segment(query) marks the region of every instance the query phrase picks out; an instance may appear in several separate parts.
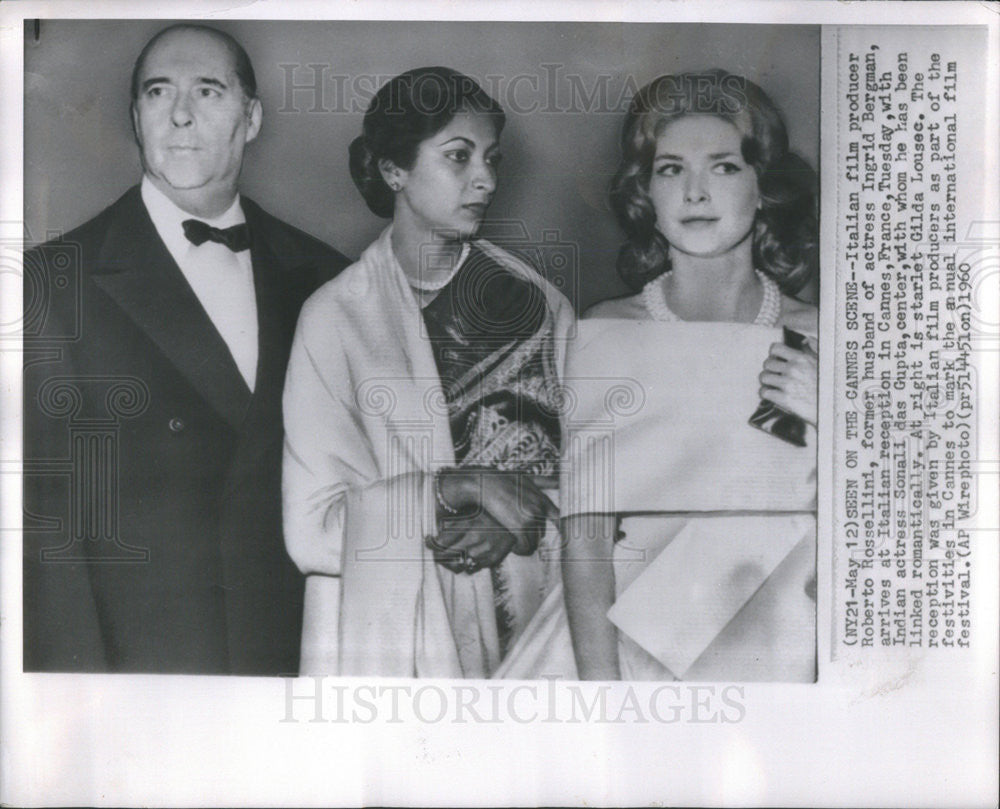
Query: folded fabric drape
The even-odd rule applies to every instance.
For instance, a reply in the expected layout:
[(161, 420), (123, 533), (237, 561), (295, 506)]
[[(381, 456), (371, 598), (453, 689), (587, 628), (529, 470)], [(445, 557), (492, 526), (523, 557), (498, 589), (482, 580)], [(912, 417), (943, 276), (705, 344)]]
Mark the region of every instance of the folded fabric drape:
[(759, 401), (758, 374), (772, 342), (781, 342), (780, 329), (729, 323), (670, 323), (600, 319), (581, 322), (567, 360), (566, 386), (574, 406), (565, 418), (561, 496), (563, 515), (590, 513), (620, 514), (622, 537), (613, 550), (617, 600), (608, 615), (620, 629), (622, 675), (634, 679), (662, 678), (810, 680), (814, 670), (815, 601), (809, 595), (815, 567), (816, 448), (793, 446), (747, 424)]
[[(284, 400), (286, 435), (284, 474), (285, 535), (289, 552), (307, 577), (302, 672), (393, 676), (488, 677), (501, 665), (490, 570), (457, 575), (436, 564), (423, 539), (436, 532), (432, 472), (456, 462), (445, 395), (421, 311), (392, 250), (390, 227), (351, 266), (313, 296), (303, 309), (289, 367)], [(563, 296), (522, 261), (484, 240), (472, 245), (511, 274), (540, 288), (547, 305), (555, 367), (561, 371), (566, 340), (574, 321), (571, 307)], [(542, 555), (508, 557), (504, 564), (514, 588), (533, 580)], [(558, 574), (558, 559), (546, 564)], [(522, 603), (515, 592), (510, 603)]]
[(766, 511), (814, 511), (816, 501), (815, 450), (792, 446), (747, 424), (759, 402), (759, 374), (772, 342), (782, 341), (782, 330), (746, 324), (718, 323), (669, 323), (598, 319), (581, 321), (567, 361), (566, 385), (574, 405), (565, 420), (562, 502), (563, 516), (579, 513)]

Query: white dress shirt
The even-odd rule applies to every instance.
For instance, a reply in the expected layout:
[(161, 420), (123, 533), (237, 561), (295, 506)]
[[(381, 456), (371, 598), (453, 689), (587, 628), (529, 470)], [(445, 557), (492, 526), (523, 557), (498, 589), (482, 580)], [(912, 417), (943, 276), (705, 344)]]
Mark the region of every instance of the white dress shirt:
[(197, 219), (217, 228), (226, 228), (246, 222), (238, 196), (224, 213), (211, 219), (195, 216), (184, 211), (174, 203), (145, 176), (140, 187), (142, 199), (158, 233), (217, 330), (225, 342), (240, 372), (252, 392), (255, 386), (258, 351), (258, 319), (250, 249), (235, 253), (224, 245), (209, 240), (197, 247), (185, 237), (182, 222), (189, 219)]

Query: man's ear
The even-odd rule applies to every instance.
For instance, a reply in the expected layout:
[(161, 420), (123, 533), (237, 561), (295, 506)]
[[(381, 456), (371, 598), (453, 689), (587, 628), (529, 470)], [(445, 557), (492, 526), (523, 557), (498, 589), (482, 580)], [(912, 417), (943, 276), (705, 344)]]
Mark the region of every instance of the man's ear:
[(129, 110), (133, 136), (137, 144), (141, 147), (141, 142), (139, 134), (138, 114), (136, 108), (135, 101), (130, 102)]
[(254, 98), (249, 101), (247, 107), (246, 111), (248, 122), (245, 143), (253, 141), (257, 136), (260, 130), (262, 123), (262, 105), (259, 99)]

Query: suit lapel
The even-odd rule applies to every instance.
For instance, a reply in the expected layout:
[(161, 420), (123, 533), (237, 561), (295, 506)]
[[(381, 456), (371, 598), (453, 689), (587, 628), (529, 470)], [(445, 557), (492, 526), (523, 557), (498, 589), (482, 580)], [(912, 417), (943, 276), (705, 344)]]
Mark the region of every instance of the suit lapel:
[(244, 434), (233, 460), (226, 491), (239, 484), (243, 475), (256, 473), (257, 467), (275, 442), (280, 444), (283, 434), (281, 402), (289, 354), (300, 307), (315, 287), (314, 268), (287, 266), (296, 256), (277, 256), (271, 240), (272, 232), (260, 210), (244, 197), (243, 204), (251, 239), (251, 251), (258, 322), (258, 359), (255, 389), (247, 407), (242, 425)]
[(286, 572), (281, 568), (290, 564), (282, 549), (280, 475), (283, 430), (281, 405), (286, 366), (299, 310), (303, 301), (312, 290), (311, 271), (295, 267), (296, 256), (282, 255), (275, 246), (273, 229), (253, 203), (244, 198), (243, 204), (251, 239), (251, 252), (258, 317), (258, 359), (256, 383), (224, 489), (224, 509), (244, 501), (248, 491), (256, 491), (258, 524), (253, 529), (223, 530), (221, 539), (222, 581), (226, 605), (230, 657), (235, 671), (239, 672), (262, 650), (246, 649), (246, 628), (260, 624), (260, 603), (257, 583), (263, 579), (297, 574), (291, 568)]
[(93, 279), (150, 339), (205, 400), (235, 429), (240, 429), (250, 398), (250, 393), (223, 339), (215, 328), (157, 233), (135, 187), (120, 203), (121, 209), (110, 225)]
[(264, 392), (283, 385), (285, 369), (299, 309), (311, 289), (300, 288), (301, 274), (289, 269), (282, 270), (282, 263), (268, 242), (266, 227), (247, 200), (244, 205), (251, 236), (251, 252), (258, 317), (258, 358), (256, 391)]

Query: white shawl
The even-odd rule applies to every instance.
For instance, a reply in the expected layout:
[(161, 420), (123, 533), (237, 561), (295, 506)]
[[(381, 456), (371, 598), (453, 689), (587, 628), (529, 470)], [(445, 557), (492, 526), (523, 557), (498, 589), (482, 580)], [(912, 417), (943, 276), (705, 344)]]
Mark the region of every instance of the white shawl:
[[(445, 399), (419, 306), (391, 248), (391, 226), (346, 270), (311, 296), (302, 310), (288, 368), (284, 398), (286, 440), (283, 471), (284, 527), (288, 551), (307, 578), (301, 668), (303, 674), (466, 677), (488, 677), (500, 664), (490, 573), (453, 574), (436, 564), (423, 539), (436, 533), (432, 471), (455, 462)], [(560, 375), (574, 314), (567, 300), (529, 266), (486, 241), (474, 245), (514, 274), (543, 289), (552, 315), (557, 365)], [(539, 554), (529, 557), (507, 556), (511, 565), (538, 566)]]

